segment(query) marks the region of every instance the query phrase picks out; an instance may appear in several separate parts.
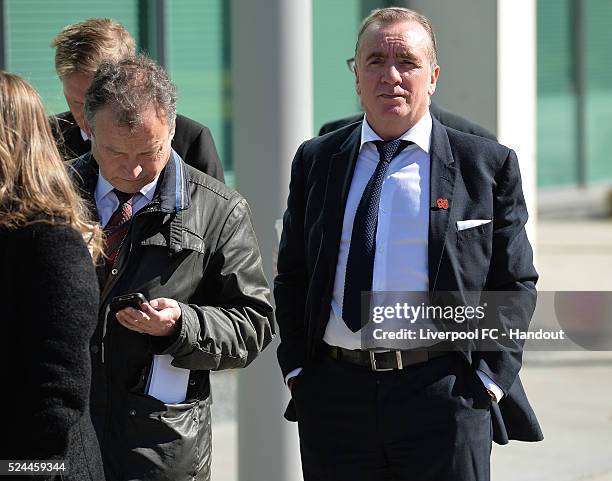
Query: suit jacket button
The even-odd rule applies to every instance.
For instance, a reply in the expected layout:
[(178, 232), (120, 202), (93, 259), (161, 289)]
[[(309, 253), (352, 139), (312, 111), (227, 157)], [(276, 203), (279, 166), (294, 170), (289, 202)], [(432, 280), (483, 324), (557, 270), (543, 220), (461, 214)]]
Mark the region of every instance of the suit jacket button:
[(136, 411), (132, 409), (132, 410), (129, 411), (129, 415), (131, 416), (135, 416), (136, 415)]
[(96, 354), (99, 352), (99, 347), (96, 345), (92, 345), (90, 348), (91, 353), (95, 355)]

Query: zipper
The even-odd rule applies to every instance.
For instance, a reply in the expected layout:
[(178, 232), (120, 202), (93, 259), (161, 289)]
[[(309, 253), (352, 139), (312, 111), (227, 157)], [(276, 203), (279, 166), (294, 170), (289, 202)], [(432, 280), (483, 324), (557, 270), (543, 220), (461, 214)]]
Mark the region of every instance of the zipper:
[[(128, 233), (121, 243), (116, 259), (117, 260), (125, 259), (117, 273), (113, 276), (111, 268), (111, 276), (106, 282), (100, 297), (101, 301), (101, 305), (105, 303), (109, 294), (115, 286), (122, 274), (125, 270), (134, 246), (133, 237), (133, 227), (135, 220), (145, 214), (160, 212), (159, 210), (155, 209), (155, 206), (142, 208), (137, 214), (133, 216), (130, 222), (130, 227)], [(105, 339), (106, 335), (109, 310), (109, 305), (107, 305), (104, 315), (101, 344), (101, 360), (102, 364), (105, 364)], [(127, 254), (122, 256), (121, 251), (129, 237), (129, 248)]]

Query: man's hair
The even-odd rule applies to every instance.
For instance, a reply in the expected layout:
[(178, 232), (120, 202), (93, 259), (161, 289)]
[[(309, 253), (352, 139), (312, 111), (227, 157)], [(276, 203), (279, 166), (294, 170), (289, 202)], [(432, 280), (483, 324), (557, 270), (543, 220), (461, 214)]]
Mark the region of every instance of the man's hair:
[(94, 118), (96, 113), (107, 105), (112, 108), (115, 120), (118, 124), (132, 128), (138, 126), (142, 120), (142, 114), (150, 107), (154, 107), (160, 117), (165, 116), (171, 129), (174, 125), (176, 114), (176, 89), (163, 68), (151, 59), (143, 55), (138, 55), (115, 61), (105, 61), (100, 65), (86, 94), (84, 108), (86, 121), (90, 128), (94, 130)]
[(435, 34), (430, 20), (425, 16), (411, 9), (400, 7), (389, 7), (374, 10), (363, 20), (360, 26), (355, 49), (355, 58), (357, 58), (362, 37), (369, 27), (375, 24), (377, 26), (389, 26), (387, 25), (403, 22), (415, 22), (421, 25), (429, 36), (430, 43), (427, 48), (427, 52), (432, 68), (437, 65), (437, 44)]
[(58, 77), (62, 79), (75, 72), (93, 75), (102, 61), (107, 60), (118, 60), (135, 54), (136, 45), (132, 36), (122, 25), (111, 19), (106, 18), (102, 19), (89, 19), (85, 21), (68, 25), (52, 40), (51, 47), (55, 49), (55, 67)]

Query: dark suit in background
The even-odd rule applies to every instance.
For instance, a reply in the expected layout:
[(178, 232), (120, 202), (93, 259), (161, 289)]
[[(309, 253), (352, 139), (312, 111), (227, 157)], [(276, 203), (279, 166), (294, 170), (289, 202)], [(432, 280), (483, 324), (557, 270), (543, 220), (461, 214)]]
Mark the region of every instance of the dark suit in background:
[[(443, 109), (433, 102), (430, 103), (430, 114), (444, 125), (459, 131), (468, 133), (493, 140), (497, 140), (495, 135), (483, 127), (463, 117)], [(364, 116), (362, 112), (361, 114), (356, 115), (328, 122), (321, 127), (318, 135), (323, 135), (355, 122), (361, 122)]]
[[(187, 164), (223, 182), (224, 178), (222, 166), (210, 130), (205, 126), (191, 119), (177, 114), (175, 135), (172, 141), (172, 147)], [(65, 160), (70, 160), (80, 156), (91, 150), (91, 142), (83, 139), (80, 129), (70, 111), (56, 115), (58, 128), (53, 128), (53, 132), (61, 154)]]

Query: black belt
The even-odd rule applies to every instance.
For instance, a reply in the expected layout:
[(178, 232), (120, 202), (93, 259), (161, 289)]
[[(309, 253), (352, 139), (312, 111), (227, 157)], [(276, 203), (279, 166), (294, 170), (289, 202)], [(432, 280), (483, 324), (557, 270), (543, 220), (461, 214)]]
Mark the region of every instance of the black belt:
[(370, 368), (375, 371), (381, 371), (400, 370), (408, 366), (426, 362), (432, 359), (448, 355), (451, 351), (435, 350), (418, 350), (396, 351), (379, 352), (358, 350), (350, 350), (336, 346), (332, 346), (325, 344), (325, 351), (329, 356), (336, 360)]

